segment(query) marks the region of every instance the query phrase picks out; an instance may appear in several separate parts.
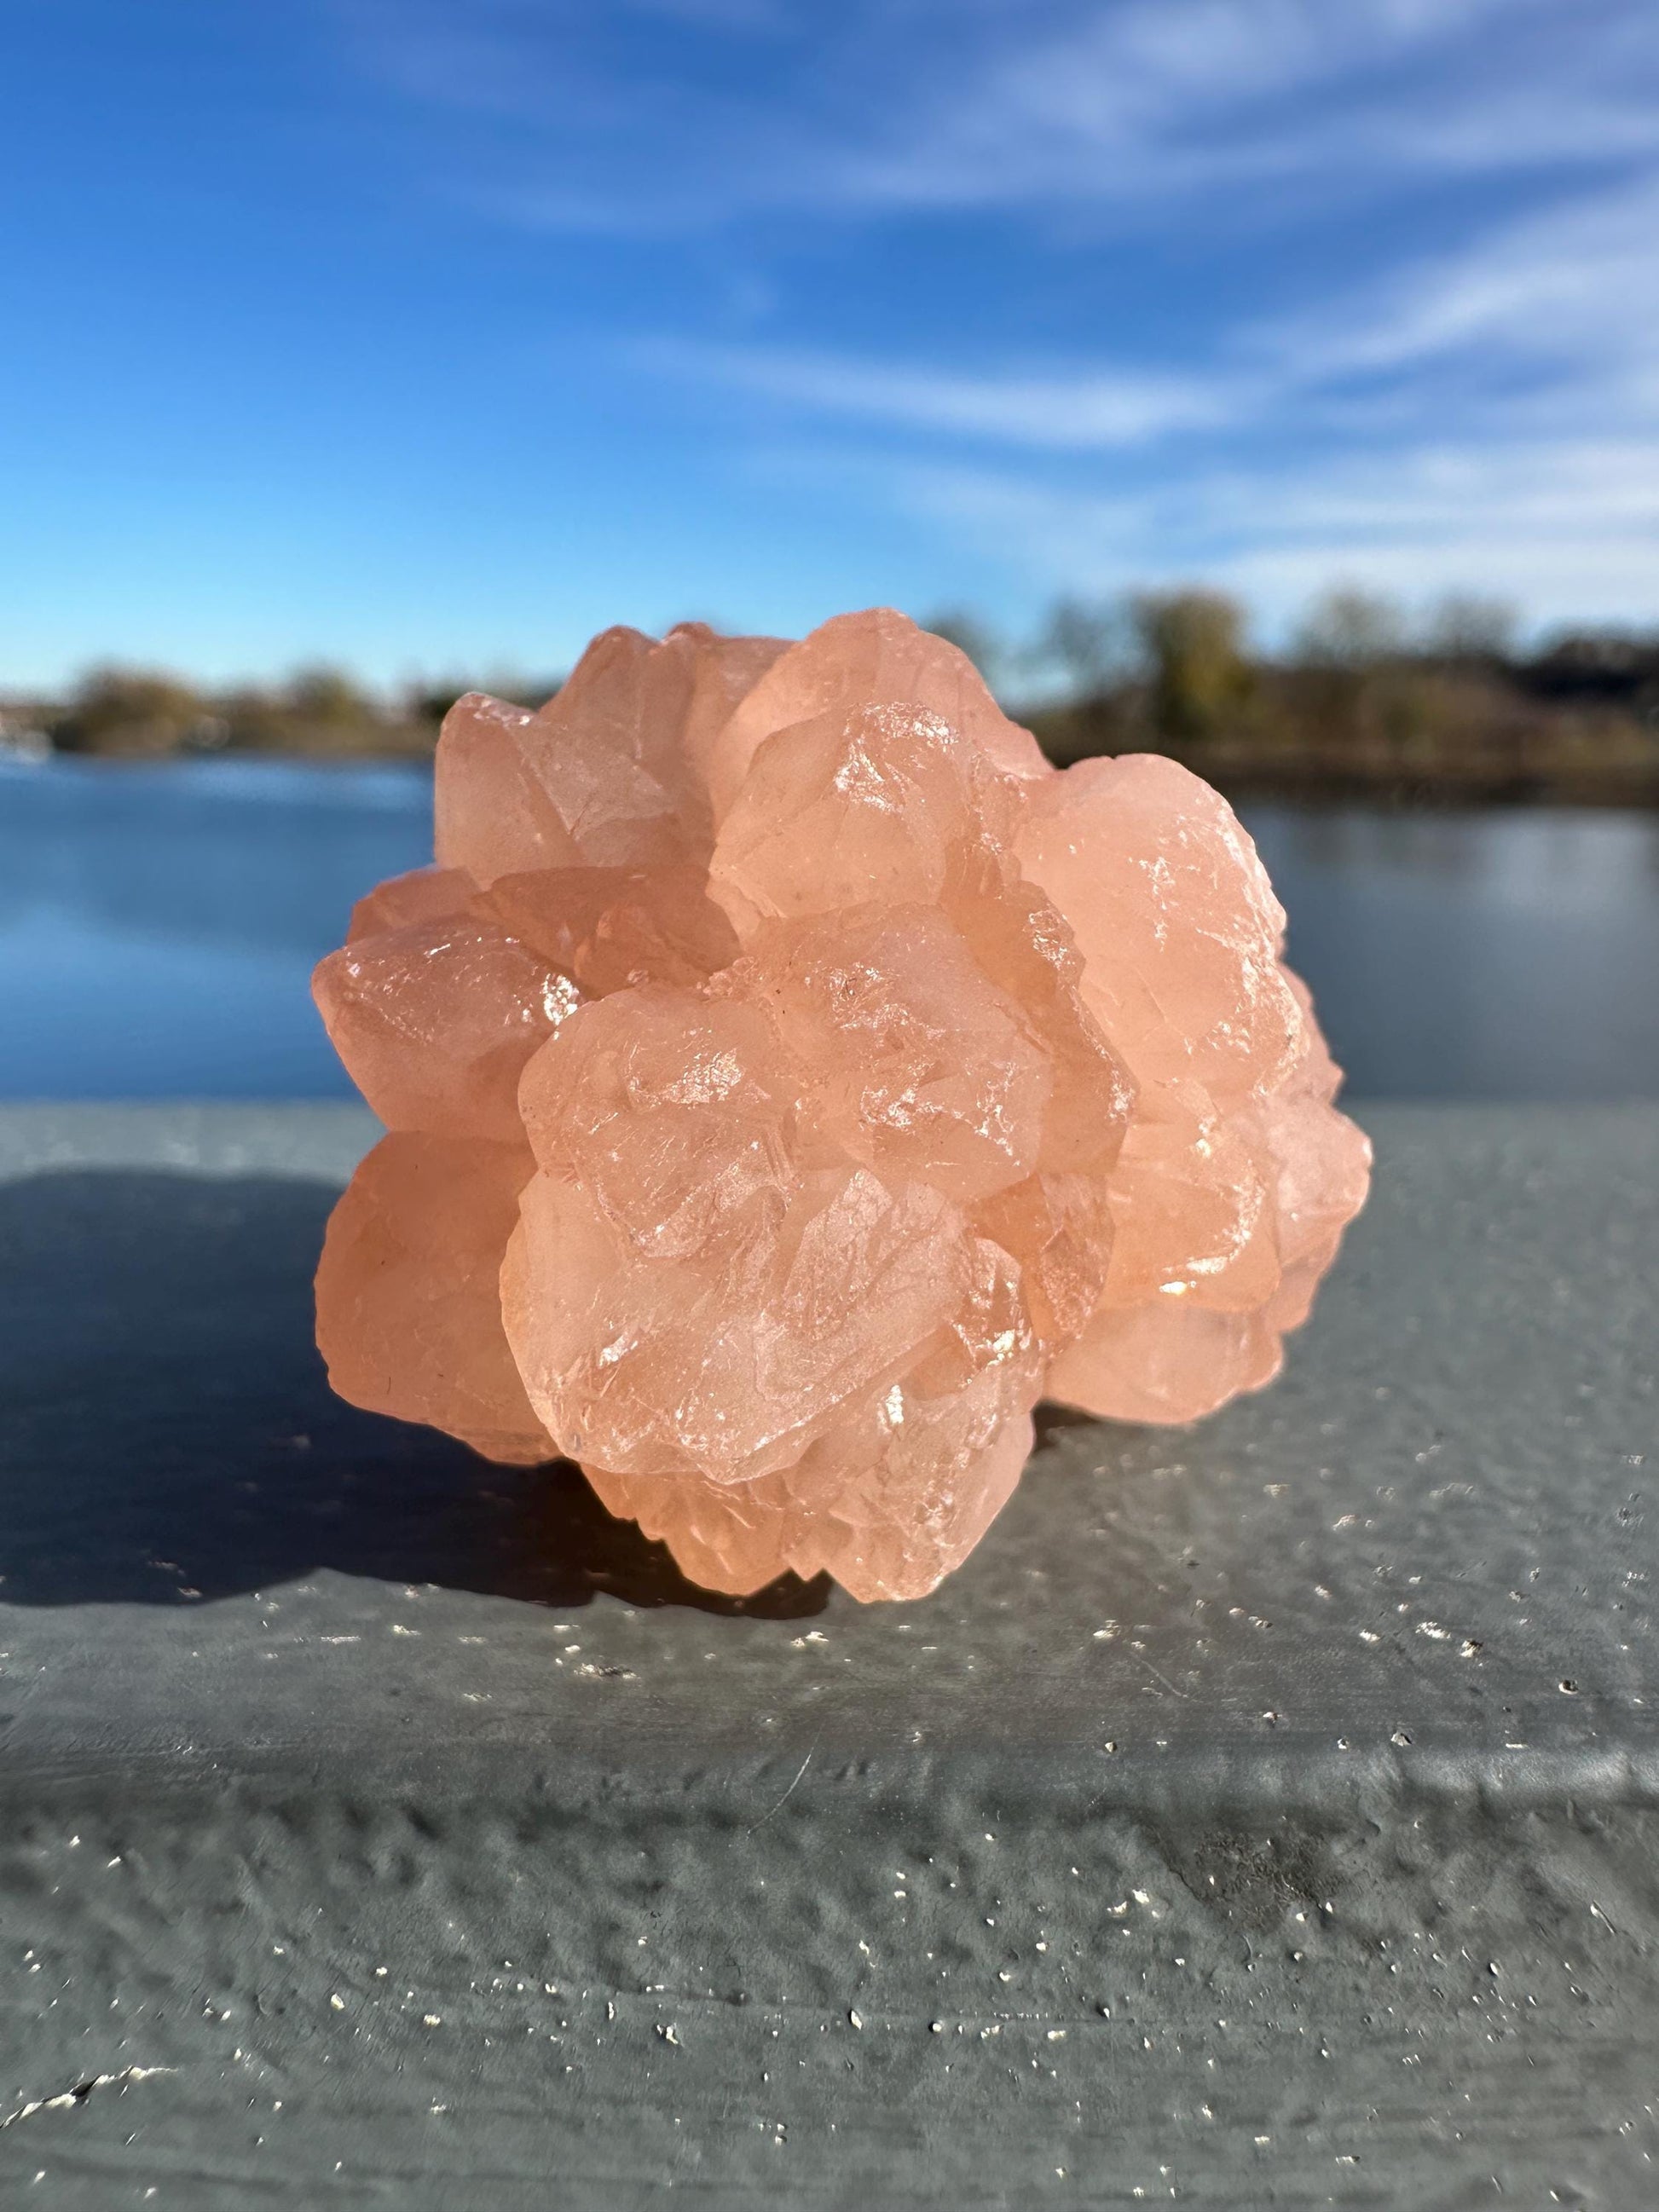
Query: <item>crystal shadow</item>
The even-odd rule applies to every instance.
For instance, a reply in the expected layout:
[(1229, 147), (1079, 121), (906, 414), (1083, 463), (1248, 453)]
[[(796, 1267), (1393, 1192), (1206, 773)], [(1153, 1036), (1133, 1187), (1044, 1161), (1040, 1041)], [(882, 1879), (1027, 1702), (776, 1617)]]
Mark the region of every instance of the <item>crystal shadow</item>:
[(313, 1343), (311, 1279), (334, 1188), (276, 1177), (214, 1178), (149, 1171), (51, 1171), (0, 1186), (0, 1250), (7, 1255), (0, 1331), (0, 1598), (19, 1604), (194, 1603), (289, 1582), (323, 1567), (390, 1581), (425, 1583), (568, 1609), (604, 1591), (627, 1603), (787, 1619), (822, 1611), (829, 1586), (787, 1577), (744, 1600), (706, 1592), (683, 1577), (663, 1547), (606, 1513), (575, 1468), (563, 1462), (526, 1470), (491, 1466), (438, 1433), (363, 1413), (332, 1395)]

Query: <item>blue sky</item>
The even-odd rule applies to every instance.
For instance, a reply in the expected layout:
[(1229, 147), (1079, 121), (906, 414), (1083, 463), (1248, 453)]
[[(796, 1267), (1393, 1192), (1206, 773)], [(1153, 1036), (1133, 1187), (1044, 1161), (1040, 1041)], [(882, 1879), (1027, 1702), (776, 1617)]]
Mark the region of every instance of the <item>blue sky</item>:
[(0, 213), (6, 282), (0, 354), (0, 686), (53, 681), (96, 655), (157, 660), (216, 677), (332, 657), (372, 675), (564, 665), (594, 628), (704, 614), (728, 626), (798, 632), (844, 605), (974, 606), (1017, 633), (1056, 592), (1201, 577), (1240, 591), (1270, 636), (1323, 583), (1358, 580), (1418, 602), (1458, 586), (1508, 596), (1531, 622), (1659, 620), (1659, 19), (1649, 0), (8, 0), (0, 23)]

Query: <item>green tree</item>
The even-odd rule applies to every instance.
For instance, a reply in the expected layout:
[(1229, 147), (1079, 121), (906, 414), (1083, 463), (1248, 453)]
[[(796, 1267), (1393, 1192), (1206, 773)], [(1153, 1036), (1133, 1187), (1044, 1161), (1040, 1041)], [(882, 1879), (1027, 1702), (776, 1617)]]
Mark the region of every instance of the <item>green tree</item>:
[(1134, 656), (1134, 624), (1129, 611), (1121, 600), (1089, 600), (1066, 596), (1054, 602), (1030, 656), (1040, 668), (1058, 671), (1072, 702), (1097, 701), (1126, 678)]
[(219, 740), (216, 725), (200, 695), (180, 679), (165, 672), (106, 666), (90, 671), (77, 686), (66, 711), (51, 729), (54, 744), (61, 750), (125, 757), (155, 757)]
[(1309, 609), (1297, 635), (1295, 656), (1307, 665), (1356, 672), (1368, 670), (1399, 657), (1405, 647), (1406, 625), (1396, 603), (1386, 596), (1351, 586), (1338, 586), (1320, 596)]
[(289, 680), (286, 704), (296, 721), (321, 732), (356, 733), (382, 719), (374, 702), (352, 678), (338, 669), (321, 665), (297, 672)]
[(1176, 742), (1202, 742), (1236, 723), (1250, 696), (1255, 677), (1244, 648), (1244, 616), (1239, 605), (1227, 595), (1205, 588), (1136, 594), (1129, 610), (1140, 650), (1149, 671), (1152, 720), (1160, 734)]

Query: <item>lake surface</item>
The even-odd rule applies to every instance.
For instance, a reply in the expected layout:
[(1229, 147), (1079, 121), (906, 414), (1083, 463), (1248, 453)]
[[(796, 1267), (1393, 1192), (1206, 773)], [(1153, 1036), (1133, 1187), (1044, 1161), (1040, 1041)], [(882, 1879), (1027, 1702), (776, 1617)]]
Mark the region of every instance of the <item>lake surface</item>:
[[(18, 1097), (349, 1096), (308, 997), (310, 967), (340, 939), (351, 902), (379, 878), (430, 857), (431, 781), (417, 769), (220, 761), (131, 767), (86, 763), (0, 764), (0, 1095)], [(1291, 957), (1309, 979), (1354, 1097), (1574, 1099), (1659, 1097), (1659, 815), (1552, 810), (1406, 816), (1263, 805), (1244, 812), (1291, 918)]]

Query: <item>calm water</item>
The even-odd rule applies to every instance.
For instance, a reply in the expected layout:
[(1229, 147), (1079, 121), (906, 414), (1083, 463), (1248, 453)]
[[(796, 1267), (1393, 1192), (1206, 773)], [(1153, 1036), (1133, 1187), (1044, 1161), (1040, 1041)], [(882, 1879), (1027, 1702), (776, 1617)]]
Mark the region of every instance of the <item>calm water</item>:
[[(429, 857), (430, 783), (416, 771), (222, 762), (135, 768), (0, 765), (0, 1094), (12, 1097), (325, 1096), (349, 1092), (311, 1007), (307, 981), (314, 959), (338, 941), (351, 901), (377, 878)], [(1291, 954), (1309, 978), (1354, 1095), (1431, 1097), (1622, 1098), (1659, 1096), (1659, 816), (1547, 811), (1408, 817), (1264, 806), (1246, 814), (1292, 919)]]

